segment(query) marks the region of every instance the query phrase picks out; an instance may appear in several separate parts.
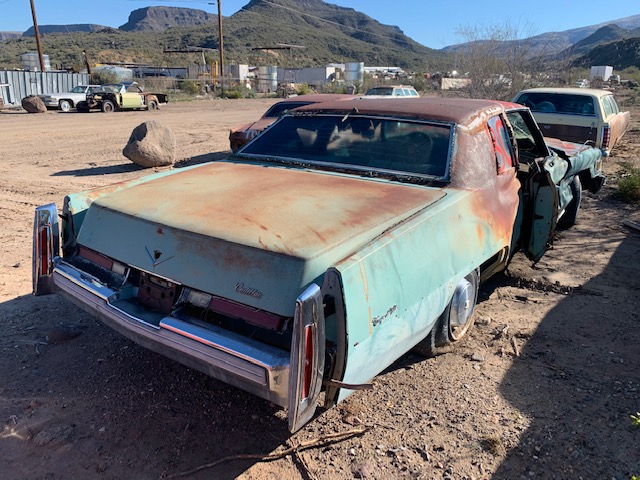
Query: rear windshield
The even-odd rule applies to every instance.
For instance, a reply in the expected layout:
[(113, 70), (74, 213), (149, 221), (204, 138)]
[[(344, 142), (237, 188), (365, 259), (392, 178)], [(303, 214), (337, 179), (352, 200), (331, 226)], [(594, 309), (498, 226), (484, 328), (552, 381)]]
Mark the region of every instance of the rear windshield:
[(528, 107), (534, 112), (569, 114), (576, 115), (595, 116), (596, 112), (594, 104), (594, 99), (590, 96), (574, 94), (548, 93), (538, 92), (528, 92), (521, 95), (516, 101)]
[(370, 89), (364, 94), (367, 95), (383, 95), (392, 96), (393, 94), (393, 88), (391, 87), (377, 87), (375, 88)]
[(276, 118), (280, 116), (287, 111), (290, 110), (313, 103), (314, 102), (302, 101), (297, 102), (284, 102), (278, 103), (272, 106), (264, 115), (264, 117), (269, 118)]
[(297, 115), (284, 117), (238, 153), (245, 155), (250, 155), (309, 163), (355, 166), (359, 169), (381, 169), (413, 175), (447, 177), (452, 130), (451, 125), (355, 115)]

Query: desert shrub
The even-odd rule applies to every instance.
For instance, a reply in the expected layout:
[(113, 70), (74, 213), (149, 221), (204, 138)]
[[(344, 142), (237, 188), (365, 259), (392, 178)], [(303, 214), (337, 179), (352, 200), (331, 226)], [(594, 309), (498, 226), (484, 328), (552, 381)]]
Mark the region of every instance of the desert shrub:
[(180, 81), (180, 89), (185, 93), (192, 95), (196, 95), (201, 92), (200, 91), (200, 86), (198, 82), (191, 80), (184, 80)]
[(115, 84), (120, 83), (120, 79), (117, 73), (112, 71), (106, 71), (102, 71), (94, 72), (91, 75), (92, 83), (100, 85), (109, 84)]
[(618, 183), (618, 189), (615, 193), (616, 198), (629, 203), (640, 203), (640, 169), (628, 163), (623, 163), (622, 166), (624, 170)]

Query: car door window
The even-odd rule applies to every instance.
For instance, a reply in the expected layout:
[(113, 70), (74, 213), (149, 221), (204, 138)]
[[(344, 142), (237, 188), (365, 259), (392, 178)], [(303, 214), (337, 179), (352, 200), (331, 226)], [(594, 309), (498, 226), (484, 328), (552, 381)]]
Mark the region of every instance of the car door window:
[(615, 99), (614, 101), (613, 96), (606, 96), (602, 98), (602, 100), (603, 108), (605, 113), (605, 117), (609, 117), (611, 115), (618, 113), (617, 109), (617, 105), (615, 103)]
[(509, 134), (507, 129), (501, 117), (499, 116), (495, 116), (489, 120), (488, 125), (489, 133), (491, 137), (495, 152), (496, 160), (497, 173), (500, 174), (507, 171), (514, 166), (514, 160), (513, 151)]

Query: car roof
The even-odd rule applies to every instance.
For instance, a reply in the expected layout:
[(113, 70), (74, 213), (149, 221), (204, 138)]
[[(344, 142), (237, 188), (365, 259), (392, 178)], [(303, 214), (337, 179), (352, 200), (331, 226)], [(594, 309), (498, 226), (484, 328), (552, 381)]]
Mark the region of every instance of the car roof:
[(521, 105), (490, 100), (430, 97), (418, 97), (409, 102), (396, 98), (380, 98), (370, 99), (365, 96), (353, 100), (329, 103), (315, 104), (298, 108), (295, 112), (311, 112), (343, 114), (352, 113), (372, 115), (405, 117), (421, 120), (431, 120), (470, 126), (480, 118), (486, 116), (491, 116), (509, 109), (515, 108), (522, 109)]
[(300, 102), (311, 102), (315, 103), (324, 102), (329, 102), (337, 100), (348, 100), (353, 99), (358, 97), (356, 95), (342, 94), (304, 94), (286, 98), (277, 103)]
[(572, 87), (540, 87), (538, 88), (533, 88), (520, 91), (517, 95), (517, 97), (524, 93), (547, 93), (564, 94), (592, 96), (601, 97), (601, 96), (612, 95), (611, 91), (599, 89)]

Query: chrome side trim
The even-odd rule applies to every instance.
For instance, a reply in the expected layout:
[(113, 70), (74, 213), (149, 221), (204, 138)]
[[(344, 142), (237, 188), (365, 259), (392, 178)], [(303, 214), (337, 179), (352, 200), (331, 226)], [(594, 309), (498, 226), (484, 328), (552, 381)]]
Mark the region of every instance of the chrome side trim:
[[(55, 286), (52, 278), (52, 274), (54, 263), (54, 258), (59, 255), (60, 235), (57, 207), (55, 203), (39, 206), (35, 210), (33, 237), (32, 271), (33, 295), (43, 295), (55, 292)], [(42, 252), (46, 252), (44, 256)]]
[[(325, 341), (325, 323), (322, 296), (320, 287), (313, 283), (297, 298), (294, 320), (291, 353), (291, 367), (289, 373), (289, 401), (288, 424), (289, 429), (292, 433), (298, 430), (314, 416), (322, 384), (324, 371)], [(305, 369), (310, 373), (308, 396), (303, 398), (303, 385), (305, 381)], [(308, 356), (305, 333), (310, 330), (312, 346), (312, 353)], [(310, 357), (310, 366), (306, 360)]]
[(118, 299), (118, 293), (99, 283), (93, 278), (58, 259), (52, 278), (62, 295), (88, 312), (97, 316), (107, 325), (142, 346), (220, 380), (268, 400), (282, 407), (288, 406), (289, 352), (266, 345), (251, 339), (216, 327), (204, 328), (191, 324), (184, 320), (169, 316), (162, 319), (159, 326), (151, 325), (110, 304)]

